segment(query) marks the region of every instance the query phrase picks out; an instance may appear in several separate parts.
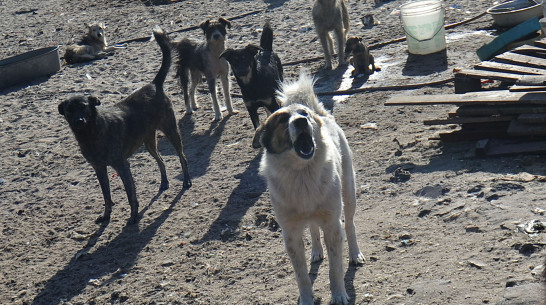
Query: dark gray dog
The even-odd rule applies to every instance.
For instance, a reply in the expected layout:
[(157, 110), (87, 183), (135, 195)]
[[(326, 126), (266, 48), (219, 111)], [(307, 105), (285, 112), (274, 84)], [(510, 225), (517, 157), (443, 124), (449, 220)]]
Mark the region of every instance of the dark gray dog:
[(171, 52), (169, 39), (163, 31), (157, 28), (152, 32), (163, 53), (162, 64), (153, 82), (141, 88), (119, 103), (112, 107), (105, 109), (96, 106), (101, 104), (95, 96), (73, 96), (59, 104), (58, 109), (60, 114), (66, 118), (84, 156), (94, 169), (98, 178), (105, 201), (105, 208), (104, 215), (98, 218), (96, 222), (109, 221), (113, 203), (111, 199), (109, 181), (107, 173), (107, 165), (113, 167), (119, 175), (123, 182), (131, 209), (129, 224), (139, 222), (138, 205), (135, 186), (127, 159), (140, 148), (143, 143), (148, 151), (157, 161), (161, 174), (161, 180), (160, 191), (167, 189), (169, 186), (164, 163), (157, 150), (156, 130), (162, 131), (177, 151), (182, 167), (184, 175), (184, 187), (190, 187), (192, 183), (189, 175), (186, 158), (183, 152), (181, 137), (176, 121), (171, 101), (164, 92), (163, 85), (171, 64)]

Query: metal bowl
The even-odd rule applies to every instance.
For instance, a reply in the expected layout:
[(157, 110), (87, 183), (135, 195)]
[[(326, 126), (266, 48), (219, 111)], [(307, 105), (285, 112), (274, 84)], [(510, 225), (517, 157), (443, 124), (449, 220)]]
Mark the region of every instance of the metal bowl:
[(0, 89), (21, 83), (28, 82), (38, 77), (51, 75), (57, 72), (61, 68), (58, 50), (59, 46), (36, 49), (35, 50), (15, 56), (0, 60)]
[(535, 0), (516, 0), (502, 3), (489, 8), (487, 11), (492, 17), (496, 25), (504, 27), (509, 27), (514, 26), (535, 17), (539, 17), (543, 15), (543, 1), (541, 0), (533, 1)]

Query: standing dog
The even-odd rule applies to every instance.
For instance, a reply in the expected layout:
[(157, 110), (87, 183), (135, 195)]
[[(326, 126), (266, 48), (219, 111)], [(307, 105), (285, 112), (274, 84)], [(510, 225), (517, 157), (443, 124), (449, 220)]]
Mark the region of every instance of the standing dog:
[(323, 49), (325, 58), (325, 69), (332, 69), (333, 42), (329, 32), (333, 30), (337, 41), (337, 52), (339, 60), (339, 66), (343, 66), (346, 65), (344, 54), (344, 48), (347, 35), (349, 28), (349, 17), (346, 5), (345, 0), (315, 0), (312, 11), (312, 15), (315, 27)]
[[(198, 84), (201, 81), (203, 73), (205, 75), (213, 104), (215, 115), (215, 120), (221, 120), (223, 116), (221, 112), (216, 93), (216, 81), (219, 76), (222, 84), (226, 106), (229, 113), (232, 114), (238, 113), (232, 107), (230, 93), (229, 70), (229, 63), (223, 58), (219, 57), (225, 49), (225, 42), (227, 33), (226, 28), (231, 28), (231, 23), (227, 20), (219, 17), (218, 21), (212, 21), (208, 20), (200, 24), (200, 28), (203, 30), (207, 41), (203, 43), (196, 43), (188, 39), (184, 39), (173, 44), (179, 55), (179, 59), (177, 65), (177, 71), (183, 91), (187, 114), (192, 114), (199, 106), (195, 99), (195, 91)], [(188, 93), (188, 73), (192, 79)]]
[(162, 51), (163, 57), (160, 69), (152, 83), (140, 88), (125, 99), (111, 108), (101, 109), (99, 100), (93, 96), (74, 96), (60, 103), (58, 107), (59, 113), (65, 117), (78, 142), (83, 155), (95, 170), (105, 201), (105, 208), (104, 215), (98, 218), (96, 222), (109, 221), (113, 203), (111, 198), (107, 166), (113, 167), (122, 179), (131, 209), (130, 223), (138, 222), (138, 204), (134, 182), (127, 159), (144, 143), (146, 148), (158, 163), (161, 175), (160, 191), (167, 189), (169, 185), (163, 160), (157, 151), (156, 130), (161, 130), (177, 151), (182, 167), (184, 175), (184, 187), (191, 187), (191, 182), (183, 149), (180, 132), (178, 128), (171, 102), (165, 93), (163, 87), (171, 62), (171, 52), (169, 39), (161, 29), (154, 29), (154, 36)]
[[(345, 50), (346, 57), (352, 56), (349, 62), (355, 69), (351, 72), (352, 77), (356, 77), (362, 73), (369, 75), (373, 74), (376, 71), (380, 71), (381, 69), (375, 66), (374, 59), (373, 55), (370, 54), (369, 49), (366, 44), (363, 43), (363, 39), (360, 37), (351, 37), (347, 39)], [(370, 70), (370, 64), (373, 67)]]
[(310, 76), (302, 74), (297, 82), (290, 84), (283, 84), (280, 97), (282, 107), (270, 116), (265, 123), (262, 138), (262, 144), (265, 149), (260, 166), (260, 174), (265, 177), (270, 193), (273, 208), (278, 222), (281, 227), (287, 252), (294, 268), (300, 294), (300, 305), (313, 304), (312, 285), (306, 266), (304, 244), (302, 238), (306, 225), (310, 225), (312, 243), (311, 262), (320, 261), (323, 257), (319, 226), (323, 231), (329, 260), (330, 276), (330, 284), (333, 304), (347, 304), (349, 299), (344, 286), (343, 263), (343, 236), (341, 222), (341, 214), (343, 208), (345, 220), (345, 231), (348, 242), (350, 262), (356, 264), (363, 264), (364, 258), (358, 247), (353, 219), (356, 207), (355, 181), (350, 149), (342, 129), (337, 125), (333, 116), (329, 114), (319, 102), (313, 91), (313, 80)]
[(65, 61), (70, 64), (81, 62), (89, 61), (95, 59), (102, 52), (106, 49), (107, 45), (105, 34), (105, 27), (103, 23), (93, 23), (91, 24), (85, 24), (88, 29), (88, 32), (82, 39), (79, 43), (74, 45), (70, 45), (66, 50), (64, 56)]
[[(260, 47), (250, 44), (243, 49), (236, 50), (232, 49), (227, 49), (220, 57), (225, 59), (230, 63), (232, 71), (241, 90), (244, 102), (250, 116), (252, 122), (255, 130), (259, 127), (260, 122), (257, 108), (264, 107), (271, 113), (277, 110), (279, 106), (276, 100), (276, 93), (283, 78), (283, 71), (281, 61), (277, 55), (273, 51), (273, 31), (267, 22), (264, 27), (260, 41)], [(255, 137), (252, 147), (259, 148), (259, 136)]]

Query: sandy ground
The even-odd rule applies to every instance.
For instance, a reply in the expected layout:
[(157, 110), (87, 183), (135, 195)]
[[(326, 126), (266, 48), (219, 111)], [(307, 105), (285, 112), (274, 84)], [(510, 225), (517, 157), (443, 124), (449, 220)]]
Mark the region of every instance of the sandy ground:
[[(210, 99), (204, 92), (198, 95), (202, 108), (192, 116), (185, 115), (180, 88), (171, 73), (165, 87), (173, 101), (193, 179), (193, 188), (182, 190), (182, 172), (173, 148), (160, 136), (159, 149), (166, 162), (171, 188), (158, 194), (160, 177), (155, 161), (143, 150), (130, 159), (143, 218), (138, 225), (126, 226), (130, 209), (120, 179), (110, 170), (114, 207), (110, 223), (99, 225), (93, 221), (103, 212), (103, 200), (94, 172), (82, 156), (65, 120), (57, 113), (57, 103), (75, 93), (96, 94), (105, 106), (114, 104), (153, 78), (160, 64), (160, 52), (155, 42), (131, 42), (107, 58), (87, 64), (65, 66), (51, 77), (0, 91), (0, 304), (297, 304), (298, 294), (295, 279), (271, 208), (266, 183), (256, 173), (262, 151), (251, 149), (252, 125), (240, 97), (233, 100), (240, 113), (213, 124)], [(442, 143), (437, 136), (454, 126), (424, 126), (423, 120), (444, 118), (452, 106), (386, 107), (383, 103), (394, 94), (412, 95), (454, 93), (453, 84), (406, 91), (378, 91), (333, 98), (322, 97), (346, 133), (354, 154), (358, 203), (356, 215), (357, 237), (367, 261), (362, 267), (346, 266), (345, 281), (352, 304), (537, 304), (543, 295), (538, 283), (545, 251), (544, 233), (531, 236), (517, 229), (519, 225), (544, 218), (546, 194), (542, 177), (546, 175), (543, 155), (524, 155), (483, 159), (473, 156), (474, 142)], [(0, 56), (4, 58), (45, 46), (62, 45), (61, 49), (80, 38), (84, 22), (101, 21), (107, 23), (110, 44), (150, 35), (153, 25), (161, 25), (175, 40), (184, 37), (202, 39), (200, 30), (176, 32), (211, 18), (236, 16), (253, 11), (259, 12), (234, 20), (229, 35), (229, 47), (240, 47), (259, 40), (259, 31), (268, 18), (275, 31), (274, 47), (284, 63), (322, 55), (311, 18), (311, 0), (222, 1), (128, 1), (0, 0)], [(487, 16), (447, 31), (448, 51), (424, 58), (408, 55), (406, 42), (392, 44), (372, 51), (381, 70), (367, 79), (348, 79), (351, 67), (329, 71), (321, 70), (322, 61), (284, 67), (286, 78), (291, 79), (304, 67), (319, 77), (315, 91), (421, 83), (453, 77), (453, 68), (470, 68), (479, 61), (474, 51), (495, 36), (491, 17)], [(348, 1), (352, 27), (350, 35), (363, 36), (369, 45), (403, 36), (397, 9), (404, 1), (384, 1), (376, 8), (372, 1)], [(446, 1), (446, 23), (458, 22), (485, 11), (494, 1), (451, 1)], [(316, 304), (329, 304), (328, 263), (311, 265)], [(381, 24), (364, 28), (360, 17), (372, 13)], [(410, 173), (408, 181), (393, 179), (398, 167)]]

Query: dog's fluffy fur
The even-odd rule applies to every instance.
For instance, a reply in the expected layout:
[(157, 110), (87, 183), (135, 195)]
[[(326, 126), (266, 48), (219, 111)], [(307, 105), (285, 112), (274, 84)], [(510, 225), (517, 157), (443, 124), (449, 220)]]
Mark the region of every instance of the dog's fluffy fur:
[(115, 106), (107, 108), (97, 107), (101, 104), (96, 97), (79, 95), (71, 97), (58, 105), (58, 112), (64, 116), (75, 136), (83, 155), (95, 170), (105, 201), (105, 212), (97, 221), (109, 221), (113, 203), (111, 198), (107, 166), (111, 166), (116, 170), (123, 182), (131, 209), (130, 223), (138, 222), (138, 204), (134, 182), (127, 159), (144, 144), (149, 152), (157, 161), (161, 175), (161, 183), (160, 190), (165, 190), (169, 187), (164, 163), (157, 150), (156, 130), (161, 130), (177, 151), (182, 167), (184, 175), (184, 187), (191, 187), (191, 182), (183, 149), (180, 132), (178, 128), (171, 102), (164, 92), (163, 85), (171, 64), (171, 52), (169, 39), (161, 29), (157, 28), (154, 32), (154, 36), (162, 51), (163, 55), (162, 64), (153, 82), (139, 89)]
[(337, 43), (338, 65), (343, 66), (347, 64), (344, 55), (344, 50), (346, 38), (349, 31), (349, 17), (346, 5), (345, 0), (315, 0), (312, 11), (312, 15), (315, 27), (324, 52), (326, 69), (332, 69), (333, 42), (329, 32), (334, 31)]
[(332, 304), (347, 304), (349, 299), (344, 286), (342, 254), (343, 250), (343, 235), (341, 221), (342, 208), (345, 216), (345, 231), (348, 242), (350, 262), (356, 264), (363, 264), (364, 258), (358, 247), (353, 219), (356, 207), (355, 183), (350, 148), (343, 132), (334, 119), (319, 102), (313, 91), (313, 78), (303, 72), (298, 81), (293, 83), (284, 83), (281, 87), (280, 99), (282, 107), (270, 116), (264, 124), (262, 143), (265, 149), (260, 166), (260, 173), (266, 179), (277, 221), (281, 227), (287, 252), (294, 268), (300, 293), (300, 305), (313, 304), (312, 287), (304, 257), (305, 253), (302, 237), (306, 225), (310, 226), (312, 242), (311, 262), (315, 262), (323, 258), (319, 227), (323, 230), (329, 261)]
[(63, 57), (68, 64), (89, 61), (94, 59), (98, 57), (100, 53), (104, 51), (107, 47), (107, 43), (105, 35), (105, 27), (103, 23), (93, 23), (91, 24), (85, 24), (88, 30), (88, 33), (84, 35), (81, 41), (77, 44), (72, 45), (68, 46)]
[[(281, 61), (277, 55), (273, 50), (273, 32), (268, 22), (264, 26), (260, 42), (260, 47), (250, 44), (242, 49), (228, 49), (220, 56), (230, 63), (232, 71), (241, 90), (244, 102), (249, 114), (255, 130), (260, 126), (260, 122), (258, 111), (259, 107), (264, 107), (271, 113), (277, 110), (279, 106), (276, 100), (276, 93), (283, 78), (283, 71)], [(259, 131), (254, 138), (253, 143), (253, 148), (259, 148)]]
[[(370, 54), (369, 49), (361, 37), (351, 37), (347, 39), (345, 50), (346, 57), (352, 56), (349, 62), (354, 68), (351, 74), (353, 78), (363, 73), (367, 75), (371, 75), (376, 71), (380, 71), (381, 69), (375, 66), (375, 62), (374, 58), (372, 54)], [(373, 67), (370, 69), (370, 65)]]
[[(227, 34), (226, 28), (231, 28), (231, 23), (224, 18), (220, 18), (216, 21), (212, 21), (208, 20), (201, 23), (200, 26), (204, 33), (206, 41), (202, 43), (197, 43), (187, 39), (172, 43), (180, 56), (177, 65), (177, 72), (184, 96), (187, 114), (192, 114), (199, 106), (195, 99), (195, 91), (204, 74), (206, 78), (212, 101), (215, 114), (215, 120), (220, 120), (223, 118), (217, 98), (216, 89), (216, 80), (219, 77), (222, 84), (226, 107), (229, 113), (232, 114), (238, 113), (232, 107), (230, 92), (229, 69), (229, 63), (223, 58), (219, 57), (225, 49), (226, 34)], [(188, 92), (188, 84), (191, 85)]]

